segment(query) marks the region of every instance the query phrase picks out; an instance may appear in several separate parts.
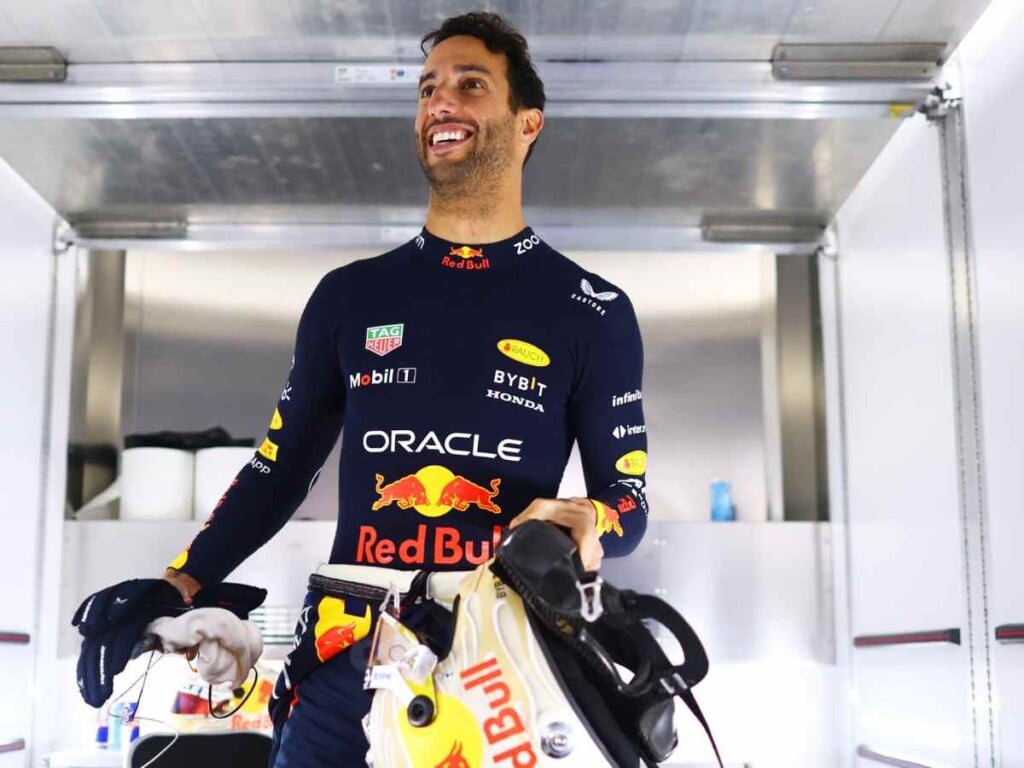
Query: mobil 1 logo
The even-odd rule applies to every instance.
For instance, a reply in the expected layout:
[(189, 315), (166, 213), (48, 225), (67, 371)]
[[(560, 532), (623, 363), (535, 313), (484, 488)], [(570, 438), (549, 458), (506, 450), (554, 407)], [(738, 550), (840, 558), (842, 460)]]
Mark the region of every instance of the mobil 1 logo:
[(358, 372), (349, 375), (349, 388), (353, 389), (392, 384), (416, 384), (417, 370), (414, 366), (396, 368), (374, 369), (368, 372)]

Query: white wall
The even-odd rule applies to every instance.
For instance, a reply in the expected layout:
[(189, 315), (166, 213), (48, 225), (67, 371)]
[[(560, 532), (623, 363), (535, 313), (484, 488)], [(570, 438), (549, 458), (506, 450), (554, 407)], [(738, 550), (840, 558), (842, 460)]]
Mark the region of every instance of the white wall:
[[(1024, 148), (1021, 141), (1024, 110), (1019, 95), (1024, 87), (1024, 5), (1017, 0), (996, 0), (958, 49), (967, 125), (968, 164), (976, 262), (984, 475), (990, 560), (988, 609), (992, 625), (1024, 624), (1024, 573), (1021, 556), (1024, 545), (1024, 477), (1021, 442), (1024, 437), (1024, 305), (1024, 219), (1020, 200), (1024, 186)], [(1024, 644), (992, 646), (998, 733), (996, 751), (1004, 767), (1024, 765)]]
[[(957, 510), (957, 462), (955, 453), (951, 285), (944, 240), (937, 130), (918, 118), (903, 126), (838, 214), (839, 250), (838, 281), (846, 428), (851, 635), (966, 626), (963, 542)], [(1019, 448), (1024, 430), (1024, 244), (1020, 189), (1024, 188), (1024, 156), (1020, 140), (1024, 109), (1017, 95), (1024, 84), (1024, 5), (1014, 0), (995, 0), (961, 44), (946, 73), (961, 86), (964, 103), (973, 270), (977, 280), (975, 336), (978, 342), (985, 541), (988, 562), (984, 612), (991, 626), (985, 641), (993, 682), (995, 765), (1024, 766), (1024, 645), (995, 643), (991, 629), (1004, 624), (1024, 624), (1024, 603), (1020, 551), (1024, 536), (1024, 481)], [(927, 764), (972, 765), (988, 752), (988, 728), (972, 729), (968, 648), (946, 645), (852, 651), (854, 743)], [(981, 685), (977, 719), (984, 725), (986, 669), (975, 669), (975, 685)]]
[[(0, 674), (3, 680), (3, 694), (0, 698), (0, 745), (22, 738), (31, 745), (35, 661), (39, 633), (37, 605), (40, 599), (40, 556), (45, 482), (44, 427), (48, 403), (48, 339), (54, 267), (51, 245), (55, 214), (6, 164), (0, 161), (0, 310), (0, 357), (4, 370), (0, 380), (0, 422), (3, 426), (3, 439), (0, 443), (0, 523), (4, 544), (0, 568), (0, 631), (29, 633), (33, 641), (28, 645), (0, 645)], [(0, 755), (0, 768), (27, 765), (28, 750)]]
[[(952, 311), (948, 261), (944, 240), (942, 189), (937, 129), (918, 116), (903, 125), (839, 212), (838, 308), (840, 315), (846, 438), (847, 523), (852, 636), (967, 627), (959, 521), (951, 336)], [(920, 763), (961, 766), (973, 764), (973, 734), (968, 710), (969, 660), (966, 648), (947, 644), (853, 650), (854, 741), (882, 753), (901, 755)]]

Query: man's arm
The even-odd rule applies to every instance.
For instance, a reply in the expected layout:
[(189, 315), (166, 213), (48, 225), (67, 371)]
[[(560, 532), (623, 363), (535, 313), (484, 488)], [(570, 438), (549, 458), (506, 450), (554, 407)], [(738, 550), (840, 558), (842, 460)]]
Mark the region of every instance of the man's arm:
[(344, 412), (345, 384), (339, 363), (336, 336), (337, 309), (343, 302), (340, 273), (334, 271), (321, 281), (308, 302), (299, 323), (292, 366), (262, 444), (232, 482), (189, 547), (174, 560), (163, 576), (177, 588), (187, 604), (202, 585), (221, 581), (245, 559), (280, 530), (306, 496), (338, 436)]
[(612, 557), (627, 555), (636, 547), (646, 529), (648, 509), (645, 491), (646, 453), (646, 428), (642, 406), (643, 348), (636, 316), (628, 297), (616, 290), (617, 297), (606, 302), (606, 314), (597, 319), (594, 336), (580, 340), (578, 384), (569, 401), (571, 423), (580, 451), (588, 499), (538, 499), (512, 521), (513, 527), (526, 519), (544, 519), (569, 528), (585, 565), (590, 571), (597, 568), (604, 553)]

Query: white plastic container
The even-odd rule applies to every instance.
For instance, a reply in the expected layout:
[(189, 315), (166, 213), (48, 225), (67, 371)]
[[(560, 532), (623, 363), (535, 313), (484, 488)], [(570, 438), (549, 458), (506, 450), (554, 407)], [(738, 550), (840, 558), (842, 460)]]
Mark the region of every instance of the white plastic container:
[(127, 520), (186, 520), (192, 518), (192, 507), (195, 461), (193, 452), (166, 448), (139, 447), (124, 450), (122, 454), (121, 479), (121, 499), (120, 518)]

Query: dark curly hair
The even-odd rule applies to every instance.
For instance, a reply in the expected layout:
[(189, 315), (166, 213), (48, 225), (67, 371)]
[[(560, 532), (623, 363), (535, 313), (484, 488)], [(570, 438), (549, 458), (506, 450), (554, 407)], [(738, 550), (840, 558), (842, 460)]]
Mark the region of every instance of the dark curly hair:
[[(426, 57), (430, 49), (447, 39), (456, 36), (470, 36), (481, 40), (490, 52), (504, 54), (507, 62), (509, 89), (509, 105), (513, 112), (525, 107), (543, 110), (545, 103), (544, 86), (531, 60), (526, 39), (501, 16), (495, 13), (481, 11), (468, 13), (446, 19), (439, 28), (425, 34), (421, 40), (421, 50)], [(529, 149), (526, 157), (527, 161), (536, 144), (536, 139)]]

